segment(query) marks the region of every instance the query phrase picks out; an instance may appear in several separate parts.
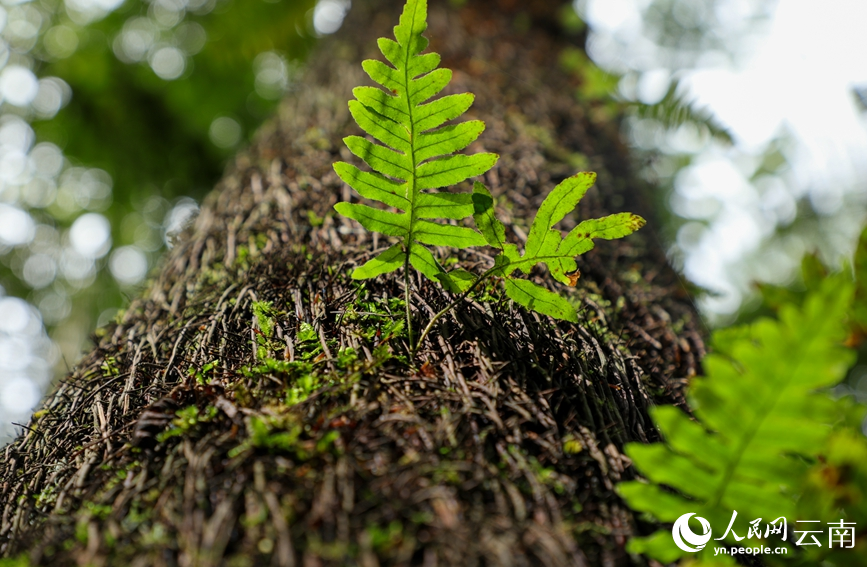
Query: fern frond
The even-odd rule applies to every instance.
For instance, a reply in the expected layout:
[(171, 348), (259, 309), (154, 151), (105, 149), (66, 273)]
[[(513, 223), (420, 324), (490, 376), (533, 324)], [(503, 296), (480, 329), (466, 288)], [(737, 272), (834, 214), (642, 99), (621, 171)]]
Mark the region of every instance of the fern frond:
[(445, 273), (426, 246), (447, 246), (455, 248), (485, 245), (484, 237), (472, 229), (434, 221), (441, 220), (460, 220), (472, 216), (474, 209), (471, 193), (448, 193), (431, 191), (460, 183), (471, 177), (485, 173), (496, 163), (498, 156), (491, 153), (457, 154), (478, 138), (486, 126), (479, 120), (442, 126), (461, 115), (472, 105), (473, 95), (468, 93), (446, 96), (430, 101), (450, 83), (451, 70), (439, 68), (440, 56), (434, 53), (421, 54), (428, 42), (422, 35), (426, 28), (427, 0), (408, 0), (394, 32), (397, 41), (381, 38), (377, 44), (390, 65), (373, 59), (362, 62), (364, 71), (387, 91), (373, 87), (357, 87), (353, 92), (356, 100), (349, 101), (349, 109), (359, 126), (374, 140), (352, 135), (344, 139), (348, 149), (373, 169), (369, 173), (343, 161), (334, 165), (336, 173), (363, 198), (379, 202), (400, 212), (387, 211), (362, 204), (339, 203), (334, 207), (341, 215), (354, 219), (369, 230), (400, 238), (401, 243), (389, 248), (353, 272), (353, 279), (366, 279), (393, 271), (408, 263), (433, 281), (444, 281)]
[(660, 101), (654, 104), (634, 103), (636, 117), (658, 120), (667, 130), (674, 130), (687, 123), (706, 129), (712, 136), (728, 143), (733, 143), (731, 133), (717, 121), (716, 117), (705, 107), (699, 106), (692, 100), (688, 100), (679, 90), (679, 83), (675, 81), (670, 85), (669, 89)]
[(630, 213), (620, 213), (601, 218), (583, 221), (565, 236), (553, 227), (572, 211), (595, 182), (596, 174), (592, 172), (583, 172), (566, 179), (555, 187), (542, 203), (531, 225), (523, 255), (519, 253), (516, 245), (506, 243), (504, 226), (493, 216), (493, 202), (487, 189), (480, 183), (475, 184), (473, 199), (475, 211), (474, 219), (488, 244), (502, 251), (494, 260), (497, 268), (494, 274), (506, 278), (505, 288), (508, 296), (522, 306), (556, 318), (577, 322), (577, 315), (573, 306), (563, 297), (531, 282), (514, 278), (512, 274), (518, 271), (528, 274), (536, 264), (545, 264), (556, 280), (573, 287), (577, 279), (576, 257), (592, 249), (594, 239), (614, 239), (624, 237), (645, 225), (644, 218)]
[[(633, 509), (651, 514), (663, 522), (672, 522), (690, 511), (709, 521), (716, 537), (722, 537), (735, 509), (739, 513), (733, 531), (743, 538), (747, 533), (747, 522), (763, 517), (766, 521), (795, 515), (795, 494), (806, 465), (799, 457), (819, 454), (838, 415), (832, 398), (814, 391), (839, 382), (854, 359), (853, 352), (842, 346), (847, 333), (844, 324), (852, 305), (853, 285), (847, 274), (827, 278), (817, 290), (810, 293), (800, 308), (790, 304), (780, 308), (778, 320), (762, 319), (750, 325), (714, 333), (715, 352), (703, 360), (707, 377), (695, 380), (689, 393), (697, 422), (673, 406), (655, 408), (651, 413), (666, 442), (647, 445), (629, 444), (626, 452), (649, 482), (624, 482), (617, 490)], [(668, 530), (649, 537), (632, 539), (628, 549), (668, 563), (684, 555), (675, 545)], [(736, 544), (730, 533), (725, 542)], [(708, 546), (702, 553), (712, 552), (714, 546)]]

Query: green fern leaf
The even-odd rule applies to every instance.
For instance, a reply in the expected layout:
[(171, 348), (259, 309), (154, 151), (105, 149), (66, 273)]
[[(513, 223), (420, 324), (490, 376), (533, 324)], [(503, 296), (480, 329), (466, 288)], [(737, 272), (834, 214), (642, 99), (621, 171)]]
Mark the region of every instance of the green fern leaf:
[(592, 249), (594, 238), (611, 239), (623, 237), (641, 228), (645, 223), (644, 219), (631, 213), (622, 213), (582, 222), (564, 238), (560, 231), (553, 229), (554, 225), (559, 222), (574, 209), (590, 187), (595, 183), (596, 174), (592, 172), (582, 172), (563, 181), (544, 200), (531, 226), (523, 255), (518, 255), (516, 246), (505, 246), (503, 253), (509, 262), (504, 274), (509, 275), (517, 269), (527, 274), (536, 264), (545, 263), (556, 280), (568, 285), (573, 282), (567, 275), (577, 269), (575, 257)]
[(546, 264), (555, 279), (571, 286), (575, 286), (577, 267), (575, 257), (592, 249), (594, 239), (614, 239), (623, 237), (641, 228), (645, 223), (644, 219), (631, 213), (619, 213), (602, 218), (583, 221), (564, 237), (554, 226), (575, 209), (581, 199), (595, 182), (596, 174), (592, 172), (582, 172), (559, 183), (542, 203), (530, 228), (524, 252), (520, 254), (516, 245), (505, 243), (505, 227), (494, 217), (492, 197), (483, 184), (475, 183), (473, 197), (474, 219), (487, 244), (503, 251), (495, 259), (494, 275), (506, 278), (506, 292), (511, 299), (527, 308), (560, 319), (577, 322), (577, 315), (573, 306), (560, 296), (530, 282), (513, 278), (512, 274), (519, 270), (527, 275), (538, 263)]
[[(675, 407), (655, 407), (651, 414), (667, 443), (627, 445), (626, 452), (649, 482), (624, 482), (617, 490), (633, 509), (651, 514), (661, 521), (670, 523), (690, 511), (709, 521), (716, 537), (722, 537), (735, 509), (739, 513), (733, 531), (743, 538), (747, 532), (747, 522), (760, 518), (794, 517), (795, 501), (793, 497), (806, 466), (797, 456), (819, 455), (833, 423), (838, 419), (835, 402), (828, 396), (814, 391), (841, 381), (855, 354), (842, 346), (847, 331), (843, 324), (852, 306), (853, 284), (846, 274), (828, 278), (819, 289), (809, 294), (802, 307), (787, 305), (781, 308), (778, 320), (761, 319), (749, 326), (715, 333), (716, 352), (703, 360), (707, 377), (695, 380), (689, 393), (697, 422)], [(650, 537), (632, 539), (628, 549), (668, 563), (686, 554), (675, 546), (669, 532), (663, 531)], [(702, 552), (712, 555), (712, 544)], [(730, 534), (725, 541), (735, 544)]]
[(400, 238), (402, 243), (389, 248), (353, 272), (353, 279), (366, 279), (393, 271), (409, 263), (428, 278), (461, 289), (466, 278), (449, 278), (426, 246), (445, 246), (456, 248), (485, 245), (485, 238), (473, 229), (434, 221), (466, 219), (474, 214), (472, 193), (448, 193), (431, 191), (454, 185), (486, 172), (496, 163), (498, 156), (492, 153), (456, 154), (468, 146), (486, 129), (484, 123), (478, 120), (442, 126), (465, 112), (473, 102), (472, 94), (448, 95), (428, 103), (450, 83), (451, 70), (437, 68), (441, 58), (435, 53), (421, 54), (428, 42), (422, 35), (426, 28), (427, 0), (408, 0), (394, 32), (397, 41), (381, 38), (378, 43), (382, 53), (391, 65), (373, 59), (362, 62), (364, 71), (387, 91), (373, 87), (354, 88), (355, 100), (349, 102), (350, 112), (358, 124), (372, 139), (352, 135), (343, 139), (351, 152), (366, 163), (372, 171), (363, 171), (351, 164), (340, 162), (334, 165), (336, 173), (363, 198), (381, 203), (401, 212), (388, 211), (362, 204), (338, 203), (335, 208), (339, 214), (357, 221), (368, 230)]
[(492, 246), (498, 249), (502, 250), (506, 244), (505, 233), (505, 227), (496, 217), (494, 213), (494, 204), (493, 199), (489, 191), (482, 183), (476, 182), (474, 185), (474, 191), (472, 197), (473, 206), (474, 210), (473, 215), (476, 225), (480, 230), (488, 245)]
[(504, 284), (507, 295), (514, 301), (528, 309), (559, 319), (577, 323), (577, 314), (573, 306), (563, 297), (527, 280), (514, 278), (506, 278)]

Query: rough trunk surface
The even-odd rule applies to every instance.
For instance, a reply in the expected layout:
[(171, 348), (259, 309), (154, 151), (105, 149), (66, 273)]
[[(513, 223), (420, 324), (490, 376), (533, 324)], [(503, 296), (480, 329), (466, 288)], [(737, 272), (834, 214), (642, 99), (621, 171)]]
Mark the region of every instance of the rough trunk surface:
[[(375, 55), (375, 38), (389, 33), (399, 14), (397, 2), (357, 3), (340, 33), (323, 45), (303, 80), (249, 149), (237, 158), (187, 234), (176, 244), (149, 290), (97, 339), (98, 344), (48, 397), (21, 437), (0, 452), (0, 554), (52, 565), (320, 565), (573, 566), (641, 563), (624, 552), (624, 541), (640, 527), (611, 488), (633, 472), (621, 451), (624, 442), (657, 438), (646, 411), (652, 403), (680, 403), (680, 387), (697, 369), (704, 348), (691, 305), (650, 230), (601, 246), (579, 259), (580, 285), (564, 292), (579, 306), (580, 324), (560, 323), (525, 311), (506, 300), (496, 284), (468, 301), (429, 336), (414, 364), (407, 362), (400, 272), (361, 284), (348, 278), (351, 269), (388, 244), (333, 213), (334, 202), (356, 199), (331, 170), (335, 159), (351, 159), (340, 138), (356, 131), (346, 106), (351, 87), (364, 83), (359, 59)], [(455, 76), (451, 90), (475, 92), (474, 116), (486, 120), (488, 129), (471, 151), (495, 151), (503, 157), (485, 178), (509, 221), (509, 238), (521, 242), (541, 198), (583, 159), (600, 179), (565, 229), (581, 218), (625, 210), (646, 214), (609, 108), (575, 97), (582, 81), (559, 66), (559, 52), (571, 43), (555, 27), (555, 3), (485, 0), (456, 9), (433, 1), (428, 36)], [(418, 326), (451, 299), (438, 286), (415, 279), (412, 307)], [(460, 254), (462, 264), (482, 269), (492, 261), (483, 250)], [(535, 281), (555, 289), (550, 276), (539, 271)], [(253, 310), (270, 300), (275, 314)]]

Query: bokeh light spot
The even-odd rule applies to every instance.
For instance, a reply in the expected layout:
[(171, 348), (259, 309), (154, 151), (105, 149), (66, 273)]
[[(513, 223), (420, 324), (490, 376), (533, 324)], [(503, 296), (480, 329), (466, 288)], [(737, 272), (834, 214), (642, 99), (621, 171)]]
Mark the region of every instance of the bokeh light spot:
[(49, 29), (45, 34), (43, 40), (43, 44), (47, 53), (52, 57), (58, 59), (66, 58), (72, 55), (78, 47), (79, 41), (78, 36), (74, 29), (65, 25), (58, 25)]
[(235, 146), (240, 140), (242, 132), (240, 124), (235, 120), (231, 118), (223, 116), (215, 119), (211, 124), (209, 130), (209, 135), (212, 142), (217, 146), (223, 148), (230, 148)]
[(0, 299), (0, 331), (10, 334), (17, 334), (23, 332), (27, 327), (30, 321), (30, 308), (24, 300), (14, 297), (4, 297)]
[(61, 270), (68, 283), (74, 288), (79, 289), (86, 287), (92, 283), (95, 277), (95, 267), (93, 258), (83, 256), (74, 249), (68, 249), (63, 252), (61, 259)]
[(159, 49), (154, 52), (149, 59), (150, 66), (159, 77), (165, 80), (172, 80), (176, 79), (182, 75), (186, 67), (186, 60), (184, 54), (177, 47), (168, 46)]
[(112, 274), (119, 283), (123, 285), (134, 285), (139, 283), (146, 277), (148, 266), (147, 258), (143, 252), (134, 246), (124, 246), (115, 250), (112, 254), (109, 266)]
[(64, 164), (64, 157), (61, 151), (55, 144), (44, 142), (36, 145), (30, 153), (30, 159), (37, 175), (47, 178), (53, 178), (59, 174)]
[(324, 35), (332, 34), (337, 31), (340, 27), (351, 5), (350, 0), (320, 0), (314, 8), (313, 17), (313, 27), (317, 34)]
[(53, 203), (56, 193), (56, 186), (53, 180), (37, 177), (30, 180), (23, 188), (21, 196), (24, 203), (33, 208), (43, 208), (47, 207)]
[(69, 231), (70, 242), (75, 251), (85, 258), (98, 258), (104, 256), (108, 251), (111, 245), (111, 228), (108, 220), (103, 215), (96, 213), (88, 213), (76, 218)]
[(171, 28), (178, 24), (184, 16), (185, 10), (185, 2), (181, 0), (157, 0), (152, 3), (149, 11), (152, 17), (162, 26), (166, 28)]
[(38, 81), (38, 92), (32, 103), (33, 108), (42, 119), (47, 119), (52, 117), (68, 102), (72, 95), (72, 91), (68, 84), (62, 80), (55, 77), (48, 77)]
[(29, 379), (23, 376), (17, 376), (11, 379), (3, 381), (0, 385), (0, 403), (7, 412), (14, 415), (20, 415), (29, 413), (38, 403), (41, 396), (41, 392), (35, 383)]
[(175, 31), (174, 37), (177, 44), (189, 57), (201, 51), (207, 41), (207, 34), (204, 28), (199, 24), (195, 22), (181, 24)]
[(38, 92), (39, 85), (36, 77), (30, 69), (17, 65), (9, 65), (0, 72), (0, 94), (11, 104), (21, 107), (27, 106), (36, 96)]
[(30, 242), (34, 236), (35, 224), (31, 216), (26, 212), (16, 207), (9, 205), (0, 203), (0, 244), (5, 244), (11, 246), (19, 246)]
[(20, 178), (27, 171), (28, 160), (26, 154), (18, 150), (9, 150), (4, 148), (0, 148), (0, 179), (11, 182), (17, 185), (19, 181), (25, 181)]
[(86, 23), (89, 20), (95, 19), (119, 7), (125, 0), (64, 0), (71, 17), (75, 12), (79, 16), (83, 17), (82, 23)]
[(23, 268), (23, 276), (28, 285), (34, 289), (41, 289), (51, 284), (55, 278), (57, 268), (56, 263), (53, 258), (45, 254), (32, 254), (25, 262)]
[(24, 369), (31, 363), (31, 348), (30, 341), (20, 337), (2, 337), (0, 340), (0, 374), (4, 371), (19, 371)]
[(67, 317), (71, 311), (71, 302), (65, 294), (58, 293), (55, 291), (50, 291), (44, 295), (38, 303), (39, 310), (42, 314), (44, 321), (48, 324), (55, 324), (61, 321)]
[(34, 139), (34, 133), (31, 126), (17, 116), (5, 115), (0, 120), (0, 147), (17, 150), (21, 152), (27, 152)]
[(116, 56), (125, 63), (131, 63), (143, 60), (159, 37), (159, 31), (153, 21), (144, 17), (138, 17), (127, 20), (120, 34), (116, 37), (112, 47)]
[(262, 97), (266, 99), (278, 99), (284, 94), (289, 82), (289, 68), (283, 57), (276, 53), (270, 51), (259, 54), (256, 58), (253, 63), (255, 74), (255, 91)]
[(173, 238), (183, 230), (192, 220), (199, 211), (199, 206), (194, 200), (188, 197), (185, 197), (178, 200), (177, 204), (167, 213), (164, 222), (164, 240), (167, 246), (171, 248), (173, 244)]

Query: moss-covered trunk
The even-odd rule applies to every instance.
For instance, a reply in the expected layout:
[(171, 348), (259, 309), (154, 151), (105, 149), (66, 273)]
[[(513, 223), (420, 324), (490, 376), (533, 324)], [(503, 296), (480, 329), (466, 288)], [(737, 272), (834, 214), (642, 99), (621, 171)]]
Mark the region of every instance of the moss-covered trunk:
[[(510, 304), (495, 284), (473, 298), (430, 334), (413, 365), (407, 361), (400, 272), (359, 285), (347, 274), (385, 244), (332, 212), (334, 202), (354, 198), (331, 170), (334, 160), (349, 158), (340, 138), (355, 131), (346, 107), (351, 87), (363, 83), (359, 63), (398, 20), (398, 3), (357, 2), (340, 33), (323, 44), (303, 80), (248, 150), (239, 155), (187, 234), (171, 251), (155, 281), (49, 396), (22, 436), (5, 448), (0, 465), (0, 556), (27, 554), (34, 564), (217, 565), (548, 565), (553, 566), (630, 564), (623, 542), (637, 529), (636, 520), (613, 493), (613, 484), (632, 472), (620, 449), (627, 441), (656, 438), (646, 410), (651, 403), (678, 403), (680, 385), (696, 371), (704, 348), (689, 301), (648, 229), (580, 257), (580, 285), (567, 293), (579, 308), (580, 324), (556, 323)], [(582, 70), (575, 40), (559, 35), (554, 1), (478, 0), (458, 9), (434, 1), (427, 36), (455, 75), (451, 89), (477, 94), (472, 113), (488, 122), (487, 132), (471, 151), (496, 151), (503, 157), (486, 177), (515, 242), (525, 238), (529, 215), (553, 185), (582, 166), (600, 174), (577, 219), (626, 209), (648, 215), (627, 164), (612, 108), (581, 95)], [(426, 280), (415, 280), (412, 307), (419, 323), (447, 303), (449, 296)], [(492, 260), (485, 252), (465, 252), (459, 260), (483, 268)], [(573, 71), (560, 65), (562, 49), (572, 49)], [(541, 272), (536, 282), (556, 286)]]

